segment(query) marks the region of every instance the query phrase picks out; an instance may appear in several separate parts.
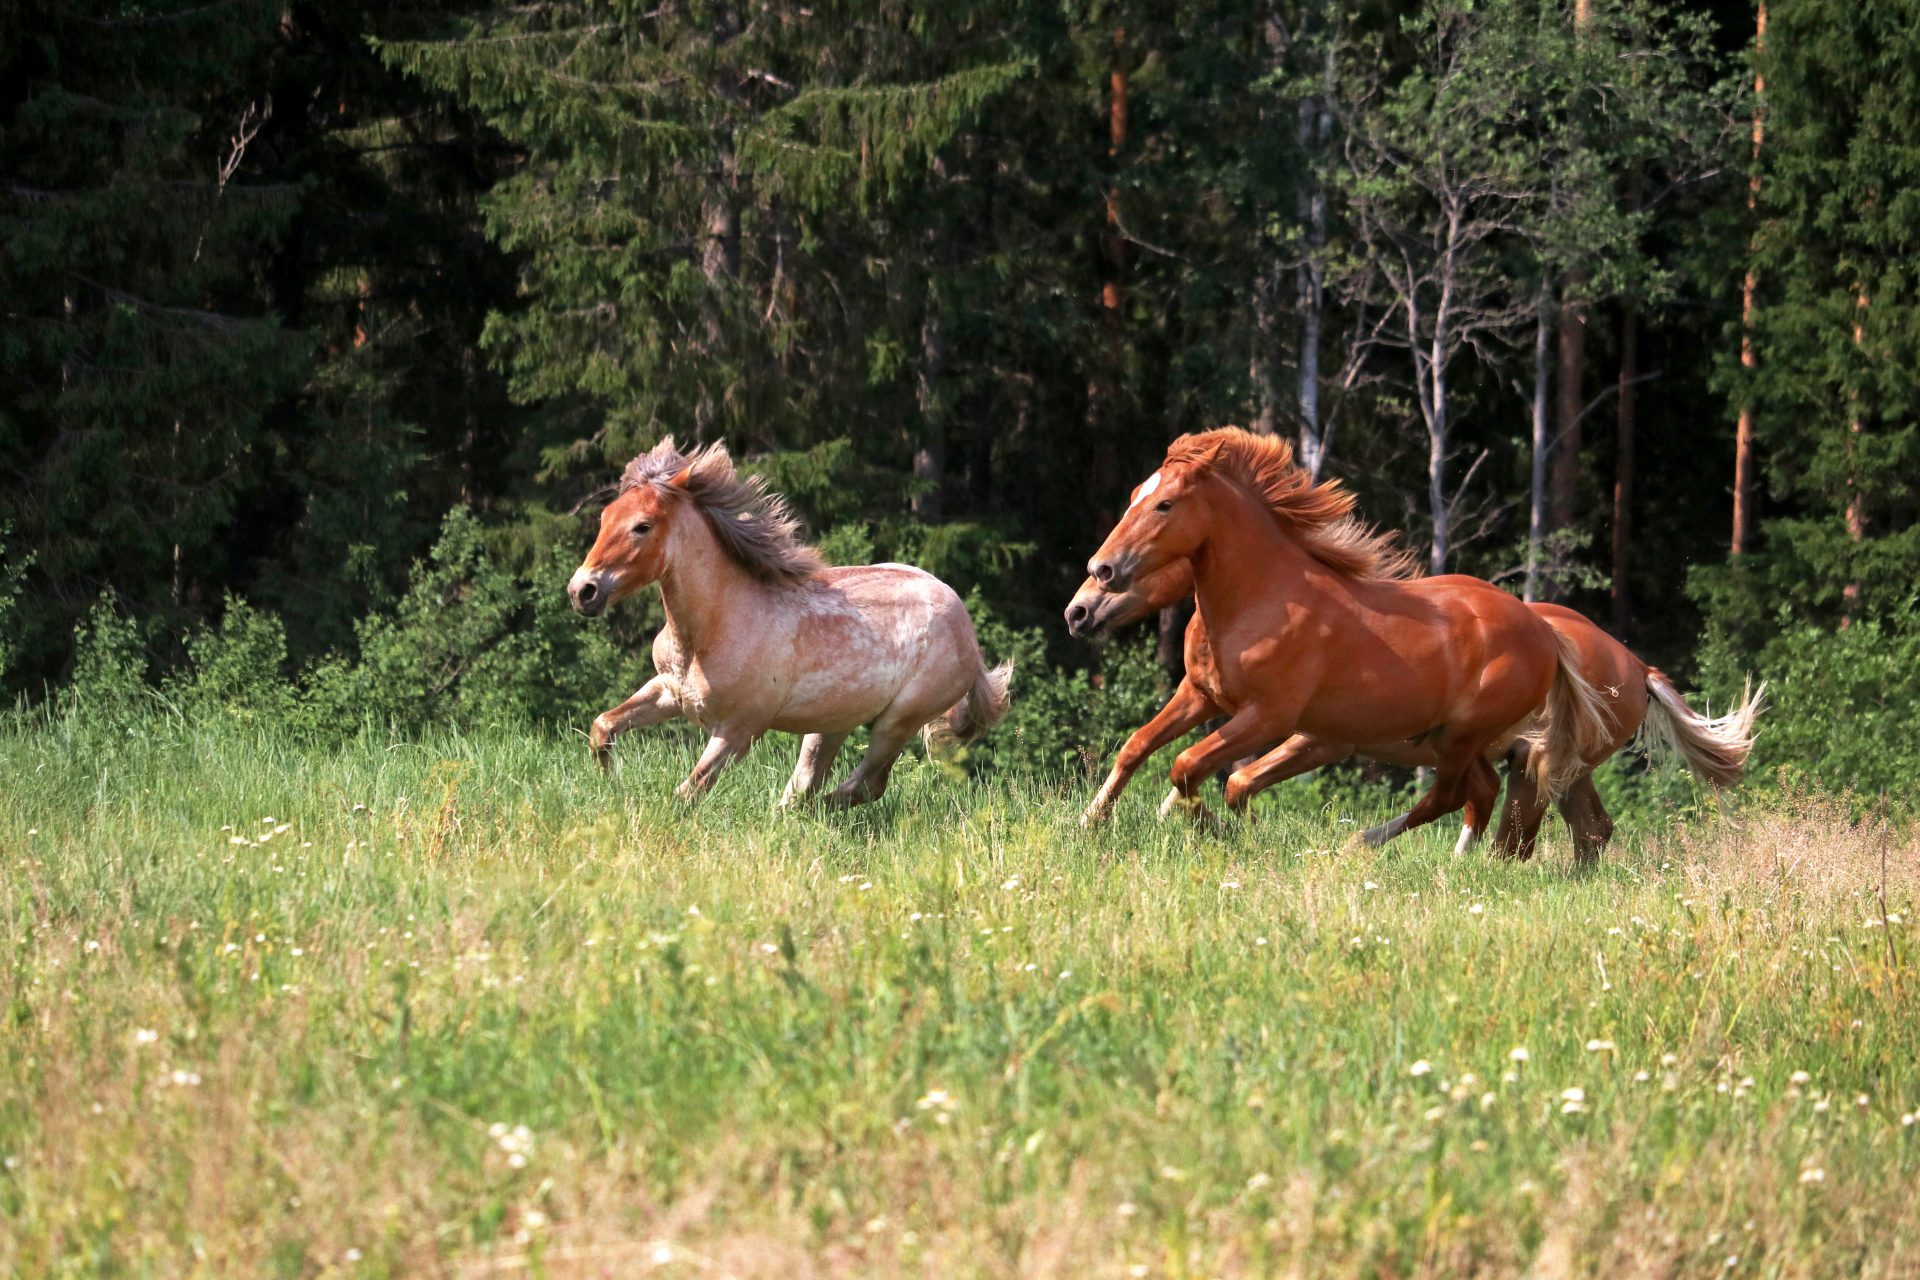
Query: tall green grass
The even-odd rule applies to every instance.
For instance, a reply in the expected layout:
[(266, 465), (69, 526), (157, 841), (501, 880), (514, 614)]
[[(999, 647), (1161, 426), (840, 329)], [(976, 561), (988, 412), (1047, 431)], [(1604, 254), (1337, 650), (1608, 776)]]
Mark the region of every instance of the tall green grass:
[(1451, 854), (1451, 823), (1372, 852), (1347, 847), (1354, 827), (1377, 819), (1284, 787), (1221, 837), (1156, 822), (1146, 776), (1107, 830), (1078, 829), (1086, 786), (1030, 780), (970, 781), (936, 762), (905, 761), (885, 802), (850, 813), (776, 811), (794, 744), (768, 740), (697, 809), (670, 798), (695, 749), (671, 732), (624, 744), (619, 775), (603, 779), (576, 741), (487, 733), (303, 750), (265, 731), (172, 720), (108, 733), (71, 714), (0, 734), (0, 1271), (28, 1275), (1223, 1275), (1912, 1275), (1920, 1272), (1920, 1008), (1911, 953), (1920, 846), (1912, 829), (1880, 837), (1821, 801), (1628, 830), (1595, 873), (1573, 873), (1562, 841), (1529, 866)]

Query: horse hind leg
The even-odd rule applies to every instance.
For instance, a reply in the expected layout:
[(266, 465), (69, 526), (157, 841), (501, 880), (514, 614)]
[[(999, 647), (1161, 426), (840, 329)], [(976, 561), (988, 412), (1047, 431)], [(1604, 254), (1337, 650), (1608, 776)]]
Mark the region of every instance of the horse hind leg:
[(1455, 857), (1462, 855), (1484, 835), (1500, 793), (1500, 782), (1490, 763), (1483, 757), (1476, 757), (1469, 772), (1467, 798), (1465, 803), (1462, 829), (1454, 850)]
[(797, 802), (813, 795), (823, 783), (848, 735), (844, 733), (814, 733), (803, 736), (795, 770), (784, 790), (780, 803), (781, 808), (790, 808)]
[(1359, 840), (1370, 846), (1380, 846), (1408, 830), (1433, 821), (1465, 806), (1475, 785), (1473, 776), (1475, 763), (1485, 765), (1481, 757), (1485, 741), (1471, 744), (1457, 744), (1442, 750), (1434, 784), (1407, 813), (1360, 833)]
[(1614, 829), (1614, 825), (1588, 772), (1572, 785), (1560, 801), (1558, 807), (1572, 834), (1576, 866), (1593, 866), (1609, 842)]
[(870, 727), (867, 750), (850, 776), (825, 799), (832, 807), (845, 808), (870, 802), (879, 798), (887, 788), (893, 766), (920, 726), (900, 718), (883, 716)]
[(1539, 830), (1547, 810), (1547, 803), (1541, 787), (1529, 767), (1530, 747), (1521, 741), (1509, 751), (1506, 797), (1495, 842), (1497, 856), (1522, 861), (1530, 860), (1535, 850)]

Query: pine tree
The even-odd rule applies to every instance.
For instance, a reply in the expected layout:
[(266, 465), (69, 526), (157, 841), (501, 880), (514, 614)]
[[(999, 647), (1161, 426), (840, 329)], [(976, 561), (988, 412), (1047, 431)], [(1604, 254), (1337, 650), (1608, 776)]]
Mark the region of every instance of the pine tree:
[[(976, 15), (962, 6), (925, 19), (867, 3), (751, 10), (724, 3), (676, 7), (573, 4), (492, 9), (447, 40), (386, 45), (390, 60), (470, 105), (526, 154), (526, 164), (492, 191), (486, 206), (490, 235), (522, 263), (523, 308), (494, 315), (486, 337), (521, 399), (591, 405), (581, 425), (554, 440), (545, 459), (551, 475), (594, 474), (669, 431), (685, 440), (728, 438), (751, 453), (809, 448), (845, 434), (845, 415), (869, 382), (887, 381), (895, 403), (912, 410), (914, 352), (923, 349), (930, 294), (910, 268), (930, 242), (911, 205), (937, 183), (933, 159), (1027, 65), (992, 39), (970, 40)], [(893, 449), (910, 452), (918, 431), (897, 431)]]
[(1915, 263), (1920, 261), (1920, 206), (1909, 192), (1920, 163), (1920, 67), (1913, 59), (1913, 32), (1904, 14), (1826, 0), (1772, 0), (1761, 68), (1766, 87), (1766, 137), (1758, 189), (1751, 369), (1733, 385), (1737, 406), (1749, 407), (1774, 516), (1760, 523), (1760, 545), (1741, 558), (1741, 573), (1707, 580), (1723, 627), (1765, 627), (1783, 604), (1807, 620), (1831, 623), (1884, 614), (1914, 600), (1912, 566), (1920, 541), (1911, 477), (1920, 472), (1920, 300), (1915, 297)]
[(11, 99), (0, 126), (0, 292), (7, 299), (0, 351), (0, 469), (10, 478), (0, 519), (35, 556), (21, 611), (23, 675), (44, 678), (58, 670), (73, 624), (108, 586), (135, 615), (176, 622), (217, 602), (229, 562), (220, 536), (262, 465), (253, 447), (262, 416), (298, 377), (306, 344), (276, 323), (255, 267), (294, 206), (290, 191), (250, 180), (248, 160), (271, 104), (230, 92), (234, 67), (248, 65), (275, 28), (280, 5), (255, 0), (215, 6), (180, 3), (104, 6), (75, 2), (10, 8), (0, 20), (1, 79)]

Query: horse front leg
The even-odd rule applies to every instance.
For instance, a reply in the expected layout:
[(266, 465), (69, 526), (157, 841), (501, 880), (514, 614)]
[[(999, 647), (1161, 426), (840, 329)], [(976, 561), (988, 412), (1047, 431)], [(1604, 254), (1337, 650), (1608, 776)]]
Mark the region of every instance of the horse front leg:
[(1354, 753), (1351, 746), (1302, 734), (1296, 734), (1267, 754), (1235, 769), (1226, 783), (1226, 802), (1230, 811), (1243, 812), (1254, 796), (1277, 783), (1346, 758)]
[(622, 704), (595, 718), (590, 733), (590, 747), (594, 760), (604, 769), (611, 769), (613, 743), (622, 734), (631, 729), (664, 722), (681, 714), (675, 684), (665, 676), (656, 676)]
[(684, 801), (696, 800), (713, 786), (719, 775), (730, 763), (746, 754), (765, 730), (740, 727), (723, 727), (715, 731), (691, 773), (676, 790), (676, 796)]
[(1110, 814), (1119, 794), (1127, 786), (1135, 772), (1159, 750), (1219, 712), (1211, 700), (1188, 679), (1183, 679), (1170, 700), (1148, 723), (1135, 731), (1120, 750), (1109, 774), (1082, 816), (1081, 825), (1086, 826), (1105, 820)]
[(1197, 821), (1206, 822), (1211, 818), (1198, 794), (1206, 779), (1238, 760), (1261, 753), (1277, 741), (1290, 737), (1297, 711), (1293, 708), (1269, 708), (1248, 704), (1235, 713), (1227, 723), (1178, 756), (1169, 774), (1173, 789), (1160, 808), (1163, 818), (1179, 808)]

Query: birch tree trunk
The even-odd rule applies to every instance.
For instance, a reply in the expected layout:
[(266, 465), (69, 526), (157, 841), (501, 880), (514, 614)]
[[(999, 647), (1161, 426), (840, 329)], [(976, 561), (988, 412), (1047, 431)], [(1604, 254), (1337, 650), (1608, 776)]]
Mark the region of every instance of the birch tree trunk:
[(1542, 562), (1548, 518), (1548, 457), (1550, 450), (1548, 431), (1550, 303), (1543, 295), (1537, 312), (1534, 347), (1534, 379), (1531, 416), (1530, 513), (1523, 599), (1529, 604), (1540, 599)]

